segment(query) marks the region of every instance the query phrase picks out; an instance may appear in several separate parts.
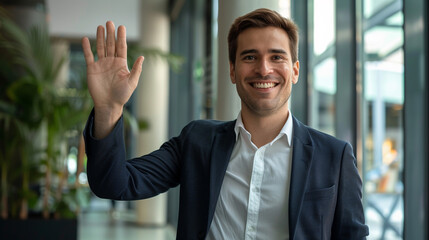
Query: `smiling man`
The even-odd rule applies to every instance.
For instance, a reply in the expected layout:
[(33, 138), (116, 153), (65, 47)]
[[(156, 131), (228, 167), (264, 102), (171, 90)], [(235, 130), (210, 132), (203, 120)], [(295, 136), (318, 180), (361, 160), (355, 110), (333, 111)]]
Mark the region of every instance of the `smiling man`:
[(137, 85), (143, 60), (140, 56), (129, 73), (126, 63), (125, 27), (119, 26), (116, 40), (113, 22), (107, 22), (107, 40), (104, 39), (104, 28), (99, 26), (97, 32), (97, 52), (99, 60), (95, 62), (87, 37), (82, 42), (87, 64), (89, 90), (94, 101), (94, 109), (89, 118), (85, 132), (85, 138), (88, 160), (88, 177), (91, 188), (97, 196), (121, 200), (131, 200), (152, 197), (180, 184), (180, 203), (177, 239), (366, 239), (369, 230), (365, 224), (361, 200), (361, 184), (351, 146), (347, 143), (305, 126), (293, 117), (288, 107), (288, 101), (294, 84), (298, 82), (299, 73), (298, 48), (298, 28), (292, 21), (269, 9), (258, 9), (236, 19), (232, 25), (228, 36), (230, 71), (230, 77), (241, 99), (241, 111), (235, 121), (227, 122), (200, 120), (189, 123), (177, 137), (171, 139), (155, 151), (147, 155), (125, 161), (124, 154), (122, 109)]
[(264, 145), (273, 139), (280, 131), (289, 115), (288, 102), (291, 93), (292, 85), (297, 83), (299, 72), (299, 62), (292, 59), (289, 43), (289, 37), (283, 29), (269, 26), (270, 27), (254, 27), (246, 29), (238, 35), (237, 42), (236, 58), (230, 59), (230, 76), (233, 83), (236, 84), (237, 91), (242, 101), (241, 108), (242, 106), (241, 115), (246, 129), (252, 133), (252, 142), (259, 147)]

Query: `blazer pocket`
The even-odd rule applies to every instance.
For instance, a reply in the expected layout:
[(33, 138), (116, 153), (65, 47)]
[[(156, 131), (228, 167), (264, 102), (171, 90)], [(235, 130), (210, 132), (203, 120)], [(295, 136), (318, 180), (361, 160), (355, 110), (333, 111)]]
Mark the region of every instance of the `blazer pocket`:
[(333, 198), (333, 197), (335, 193), (335, 185), (332, 186), (328, 188), (319, 189), (310, 191), (305, 193), (304, 200), (304, 201), (319, 200), (329, 199)]

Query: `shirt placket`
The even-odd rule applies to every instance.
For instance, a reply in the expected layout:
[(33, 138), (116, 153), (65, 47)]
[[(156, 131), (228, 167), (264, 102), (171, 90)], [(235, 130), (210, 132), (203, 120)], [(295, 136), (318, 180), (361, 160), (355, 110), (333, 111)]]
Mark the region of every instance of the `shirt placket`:
[(256, 239), (256, 234), (259, 211), (261, 196), (260, 197), (261, 192), (261, 188), (264, 170), (264, 156), (266, 147), (265, 146), (258, 149), (254, 155), (254, 159), (250, 184), (249, 191), (249, 196), (247, 212), (247, 216), (245, 234), (245, 240), (251, 240)]

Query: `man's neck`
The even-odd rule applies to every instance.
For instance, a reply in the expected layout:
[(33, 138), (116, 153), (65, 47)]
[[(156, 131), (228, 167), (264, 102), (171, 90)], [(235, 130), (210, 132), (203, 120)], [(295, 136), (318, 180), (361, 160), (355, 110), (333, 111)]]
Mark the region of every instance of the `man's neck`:
[(264, 116), (254, 114), (246, 109), (242, 109), (241, 114), (242, 120), (244, 125), (246, 129), (251, 135), (252, 141), (258, 148), (272, 141), (280, 132), (287, 120), (289, 116), (289, 111), (287, 107), (284, 111), (279, 111), (275, 113)]

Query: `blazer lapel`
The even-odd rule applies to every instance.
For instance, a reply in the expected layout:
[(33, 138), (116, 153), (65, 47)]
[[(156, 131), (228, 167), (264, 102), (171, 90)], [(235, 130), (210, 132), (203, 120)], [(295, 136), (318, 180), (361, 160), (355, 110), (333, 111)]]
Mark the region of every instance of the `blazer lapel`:
[(300, 214), (307, 181), (313, 155), (312, 141), (306, 126), (301, 123), (293, 116), (293, 148), (292, 163), (291, 178), (289, 196), (289, 229), (290, 239), (293, 240), (295, 235), (296, 227), (298, 219)]
[(213, 142), (213, 146), (211, 147), (210, 172), (210, 178), (209, 201), (209, 208), (207, 228), (209, 228), (211, 222), (213, 218), (216, 206), (224, 176), (229, 162), (236, 139), (234, 129), (235, 121), (225, 123), (218, 131)]

